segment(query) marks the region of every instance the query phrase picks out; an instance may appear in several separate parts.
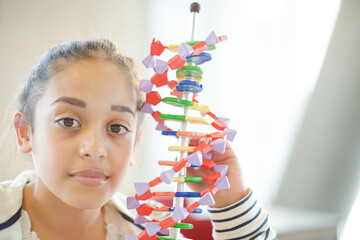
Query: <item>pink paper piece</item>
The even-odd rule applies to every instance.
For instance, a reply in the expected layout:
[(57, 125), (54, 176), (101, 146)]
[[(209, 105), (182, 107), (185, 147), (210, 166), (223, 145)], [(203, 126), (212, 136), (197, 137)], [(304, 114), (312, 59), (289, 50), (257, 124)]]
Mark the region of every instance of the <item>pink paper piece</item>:
[(223, 177), (218, 178), (215, 183), (215, 186), (216, 184), (219, 190), (225, 189), (229, 189), (230, 188), (230, 184), (228, 180), (227, 176), (223, 176)]
[(218, 139), (214, 141), (209, 144), (212, 145), (212, 150), (216, 151), (220, 153), (225, 153), (226, 143), (226, 141), (222, 139)]
[(167, 237), (170, 233), (169, 229), (164, 229), (157, 232), (161, 233), (159, 234), (167, 235)]
[(214, 31), (212, 31), (205, 40), (206, 45), (213, 45), (219, 43), (220, 41)]
[(174, 212), (173, 210), (172, 218), (174, 221), (183, 220), (184, 220), (189, 214), (186, 208), (180, 207), (175, 207)]
[(146, 93), (150, 93), (151, 92), (154, 85), (151, 81), (152, 80), (141, 80), (140, 83), (140, 90)]
[(146, 68), (153, 68), (154, 66), (154, 57), (150, 55), (146, 57), (142, 62), (144, 64)]
[(206, 194), (202, 196), (199, 200), (199, 203), (202, 205), (211, 206), (215, 204), (215, 201), (211, 193), (212, 192), (207, 192)]
[(159, 74), (161, 74), (165, 72), (169, 67), (168, 63), (162, 60), (158, 59), (156, 59), (155, 66), (154, 68), (156, 73)]
[(211, 151), (203, 155), (203, 158), (210, 159), (212, 159), (212, 152)]
[(127, 197), (127, 208), (130, 209), (138, 209), (136, 208), (140, 207), (140, 203), (139, 201), (134, 198), (136, 197)]
[(134, 219), (134, 223), (137, 224), (143, 224), (147, 222), (149, 222), (149, 220), (144, 216), (136, 215), (138, 216)]
[(160, 224), (157, 222), (147, 222), (146, 224), (145, 222), (145, 227), (146, 231), (149, 236), (152, 236), (158, 232), (161, 228)]
[(217, 120), (219, 120), (227, 125), (231, 124), (230, 123), (230, 119), (228, 118), (218, 117)]
[(156, 130), (163, 131), (167, 131), (168, 127), (166, 125), (159, 123), (158, 123), (156, 127)]
[(232, 129), (226, 128), (223, 130), (223, 133), (227, 134), (227, 140), (231, 141), (231, 143), (234, 139), (237, 133), (237, 131)]
[(148, 113), (152, 114), (154, 111), (151, 105), (152, 104), (149, 104), (145, 102), (144, 102), (139, 111), (144, 113)]
[(138, 240), (138, 237), (133, 235), (126, 235), (125, 238), (125, 240)]
[(185, 43), (181, 43), (181, 44), (179, 48), (179, 52), (178, 54), (180, 58), (185, 57), (190, 54), (194, 51), (193, 47)]
[(134, 184), (136, 191), (137, 195), (140, 196), (147, 192), (150, 188), (149, 184), (145, 182), (136, 182), (138, 183), (134, 183)]
[(228, 169), (228, 165), (224, 164), (222, 165), (215, 165), (212, 170), (215, 172), (220, 172), (222, 177), (227, 175)]
[(162, 181), (168, 184), (172, 183), (173, 179), (175, 175), (175, 171), (172, 169), (165, 171), (160, 174), (160, 177), (161, 181)]
[(192, 164), (193, 165), (197, 166), (201, 166), (203, 161), (203, 157), (201, 151), (195, 151), (197, 152), (193, 153), (186, 158), (188, 162)]

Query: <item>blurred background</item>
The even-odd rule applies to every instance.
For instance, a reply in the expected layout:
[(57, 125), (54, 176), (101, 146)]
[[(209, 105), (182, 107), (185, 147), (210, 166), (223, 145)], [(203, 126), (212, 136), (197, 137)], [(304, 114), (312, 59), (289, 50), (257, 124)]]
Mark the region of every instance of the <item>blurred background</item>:
[[(195, 39), (204, 40), (211, 31), (228, 36), (228, 41), (220, 44), (212, 54), (213, 60), (202, 66), (204, 91), (198, 96), (201, 103), (208, 104), (216, 115), (231, 118), (230, 127), (239, 132), (232, 144), (243, 167), (246, 184), (252, 188), (262, 204), (270, 213), (270, 221), (279, 234), (279, 239), (356, 239), (355, 228), (360, 221), (360, 66), (360, 1), (354, 0), (209, 0), (199, 1), (202, 8), (197, 19)], [(2, 143), (0, 167), (0, 181), (13, 178), (24, 169), (32, 168), (30, 157), (17, 154), (11, 123), (13, 112), (13, 99), (28, 70), (45, 51), (64, 41), (86, 39), (96, 37), (112, 39), (124, 54), (131, 56), (136, 60), (144, 79), (150, 79), (152, 72), (145, 69), (140, 62), (149, 54), (149, 48), (153, 37), (166, 45), (190, 40), (192, 19), (189, 9), (192, 0), (162, 0), (80, 0), (76, 1), (16, 0), (0, 0), (0, 113), (2, 117)], [(126, 194), (133, 194), (133, 181), (148, 181), (165, 169), (157, 166), (157, 160), (172, 160), (175, 156), (168, 152), (169, 139), (155, 131), (155, 122), (148, 116), (143, 127), (144, 135), (141, 148), (137, 154), (136, 165), (127, 173), (127, 180), (120, 190)], [(193, 221), (207, 221), (206, 215)]]

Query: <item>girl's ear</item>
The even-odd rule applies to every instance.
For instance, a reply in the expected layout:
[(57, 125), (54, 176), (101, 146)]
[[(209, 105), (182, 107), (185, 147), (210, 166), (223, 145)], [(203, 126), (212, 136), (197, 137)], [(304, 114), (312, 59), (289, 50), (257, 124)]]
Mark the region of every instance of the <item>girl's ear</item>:
[(23, 153), (28, 153), (32, 151), (32, 148), (30, 138), (30, 128), (27, 123), (26, 118), (26, 117), (22, 112), (18, 111), (17, 111), (14, 116), (14, 125), (16, 133), (17, 143), (18, 146), (18, 150)]

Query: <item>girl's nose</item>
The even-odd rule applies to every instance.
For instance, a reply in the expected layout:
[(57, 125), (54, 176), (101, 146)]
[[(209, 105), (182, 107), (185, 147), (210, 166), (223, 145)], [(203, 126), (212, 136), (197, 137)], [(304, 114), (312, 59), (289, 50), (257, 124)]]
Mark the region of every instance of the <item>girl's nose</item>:
[(81, 143), (80, 150), (80, 155), (83, 159), (96, 160), (101, 160), (107, 157), (107, 152), (105, 148), (103, 138), (102, 140), (101, 136), (95, 134), (91, 134), (91, 136), (85, 137), (85, 140)]

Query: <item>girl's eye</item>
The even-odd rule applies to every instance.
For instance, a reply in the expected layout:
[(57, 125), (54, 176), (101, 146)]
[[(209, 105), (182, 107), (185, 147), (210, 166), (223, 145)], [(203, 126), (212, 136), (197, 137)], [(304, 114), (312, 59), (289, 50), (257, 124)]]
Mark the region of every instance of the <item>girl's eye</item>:
[(118, 135), (122, 135), (127, 133), (128, 132), (130, 131), (125, 127), (122, 125), (118, 124), (114, 124), (108, 127), (108, 131), (112, 131), (111, 132), (116, 134)]
[(59, 124), (66, 128), (68, 128), (79, 127), (80, 125), (77, 121), (71, 118), (65, 118), (63, 119), (62, 119), (57, 122), (61, 123)]

